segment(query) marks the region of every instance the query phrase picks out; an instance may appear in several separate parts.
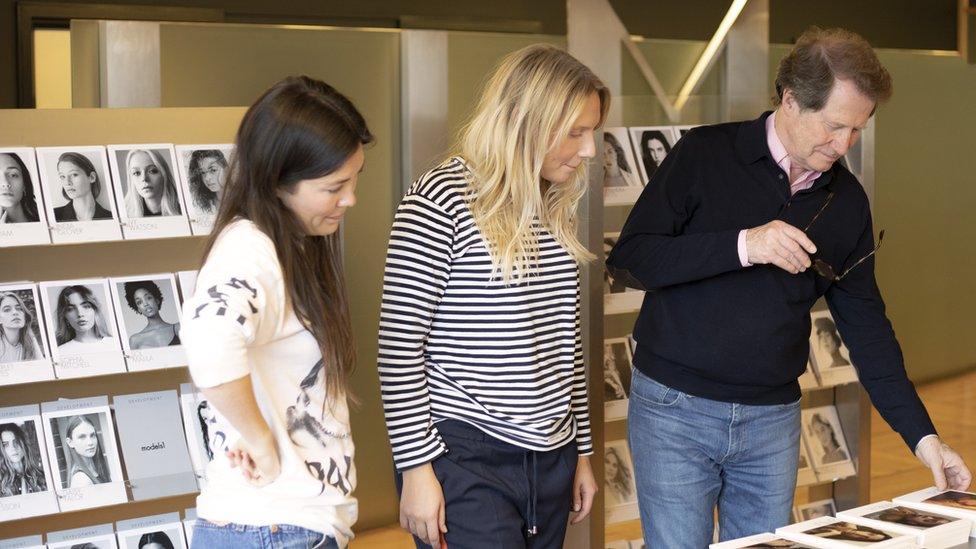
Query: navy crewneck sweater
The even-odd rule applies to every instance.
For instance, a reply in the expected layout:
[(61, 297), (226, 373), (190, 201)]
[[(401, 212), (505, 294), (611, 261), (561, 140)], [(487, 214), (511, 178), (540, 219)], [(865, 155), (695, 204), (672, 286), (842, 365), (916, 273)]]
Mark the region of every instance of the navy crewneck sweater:
[(796, 276), (772, 265), (741, 266), (737, 249), (738, 232), (779, 219), (801, 229), (807, 226), (832, 192), (831, 202), (806, 233), (819, 249), (814, 257), (827, 261), (839, 274), (875, 247), (868, 198), (854, 176), (838, 163), (818, 178), (811, 188), (790, 196), (788, 177), (770, 156), (764, 123), (768, 112), (756, 120), (694, 128), (679, 141), (652, 178), (630, 214), (617, 243), (606, 264), (630, 285), (647, 291), (634, 331), (637, 346), (633, 365), (648, 377), (689, 394), (722, 401), (759, 405), (786, 404), (801, 397), (797, 378), (804, 372), (809, 355), (810, 310), (819, 297), (825, 298), (863, 384), (880, 413), (912, 449), (923, 436), (937, 432), (904, 369), (903, 359), (874, 277), (874, 257), (856, 267), (841, 281), (833, 284), (810, 269)]

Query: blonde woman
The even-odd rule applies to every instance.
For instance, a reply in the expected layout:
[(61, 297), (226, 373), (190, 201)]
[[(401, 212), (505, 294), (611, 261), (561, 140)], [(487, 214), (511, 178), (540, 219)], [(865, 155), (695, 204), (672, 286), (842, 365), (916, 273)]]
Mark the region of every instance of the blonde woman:
[(571, 509), (576, 523), (587, 517), (597, 488), (588, 458), (592, 452), (580, 332), (578, 266), (594, 258), (576, 238), (576, 208), (586, 189), (588, 159), (595, 155), (594, 133), (604, 120), (610, 93), (593, 73), (573, 57), (554, 47), (536, 44), (507, 56), (489, 81), (475, 113), (461, 135), (458, 154), (419, 178), (405, 195), (395, 215), (386, 264), (380, 327), (379, 372), (388, 430), (398, 475), (401, 525), (415, 535), (417, 546), (484, 547), (561, 547)]
[(133, 149), (128, 152), (125, 163), (128, 186), (124, 201), (128, 217), (135, 218), (182, 215), (173, 173), (169, 165), (156, 151), (147, 149)]

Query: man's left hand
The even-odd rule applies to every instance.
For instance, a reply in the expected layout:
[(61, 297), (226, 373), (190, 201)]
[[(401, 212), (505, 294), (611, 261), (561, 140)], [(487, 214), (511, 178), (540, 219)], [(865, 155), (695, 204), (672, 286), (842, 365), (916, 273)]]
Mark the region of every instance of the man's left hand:
[(936, 487), (940, 490), (950, 489), (964, 491), (968, 488), (972, 479), (971, 473), (960, 455), (945, 443), (937, 436), (930, 436), (921, 440), (916, 448), (915, 454), (920, 461), (932, 471)]

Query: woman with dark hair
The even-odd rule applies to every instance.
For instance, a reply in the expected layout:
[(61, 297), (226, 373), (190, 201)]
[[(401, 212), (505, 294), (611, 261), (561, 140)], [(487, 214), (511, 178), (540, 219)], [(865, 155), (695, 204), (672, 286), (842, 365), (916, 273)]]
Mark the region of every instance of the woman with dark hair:
[(110, 482), (111, 478), (96, 424), (86, 415), (71, 416), (64, 434), (64, 446), (68, 449), (65, 453), (68, 463), (68, 470), (65, 481), (65, 488), (75, 488)]
[(129, 218), (169, 216), (179, 216), (182, 212), (175, 180), (169, 165), (156, 150), (133, 149), (127, 152), (125, 163), (125, 170), (128, 186), (124, 199), (126, 211)]
[(17, 293), (12, 291), (2, 291), (0, 295), (0, 364), (34, 360), (44, 358), (43, 352), (33, 329), (34, 319), (31, 311)]
[(23, 223), (39, 221), (39, 212), (30, 173), (23, 161), (18, 155), (12, 152), (0, 153), (0, 224), (7, 223)]
[(2, 456), (0, 460), (0, 497), (7, 497), (46, 491), (47, 487), (45, 477), (40, 458), (35, 455), (22, 428), (14, 423), (2, 423), (0, 427), (0, 448)]
[(355, 189), (364, 161), (364, 146), (373, 140), (364, 119), (349, 100), (326, 83), (303, 76), (286, 78), (268, 89), (246, 112), (237, 133), (235, 154), (193, 296), (185, 302), (181, 339), (187, 352), (190, 373), (215, 412), (214, 430), (227, 434), (228, 452), (216, 455), (208, 467), (208, 482), (198, 498), (193, 546), (211, 548), (290, 546), (344, 547), (349, 541), (359, 508), (351, 493), (357, 483), (347, 401), (350, 373), (355, 361), (339, 231), (344, 214), (356, 204)]
[(604, 131), (604, 148), (603, 152), (604, 172), (604, 187), (626, 187), (635, 185), (630, 166), (628, 164), (625, 152), (618, 139), (608, 131)]
[(198, 149), (191, 153), (188, 164), (188, 172), (189, 190), (195, 205), (202, 213), (211, 214), (216, 214), (224, 181), (228, 163), (222, 151), (215, 149)]
[(640, 149), (642, 160), (648, 180), (649, 181), (658, 167), (659, 167), (671, 149), (670, 143), (661, 131), (657, 130), (642, 131)]
[(837, 435), (831, 423), (822, 417), (818, 412), (811, 416), (809, 430), (820, 443), (823, 453), (820, 461), (825, 464), (847, 460), (848, 456), (841, 447), (837, 439)]
[(162, 319), (160, 313), (163, 302), (163, 295), (158, 285), (149, 279), (138, 281), (128, 281), (123, 284), (126, 303), (132, 310), (147, 318), (147, 324), (142, 330), (129, 336), (129, 345), (131, 349), (144, 349), (180, 345), (179, 332), (180, 323), (169, 323)]
[(104, 317), (102, 306), (94, 292), (85, 285), (71, 285), (62, 289), (58, 295), (55, 314), (56, 326), (56, 341), (61, 352), (82, 352), (90, 350), (90, 346), (98, 344), (108, 345), (114, 342), (113, 334)]
[(634, 489), (634, 482), (632, 473), (615, 447), (607, 447), (605, 453), (605, 481), (608, 493), (612, 496), (616, 503), (624, 503), (634, 501), (636, 495)]
[(892, 539), (892, 537), (884, 532), (870, 527), (847, 522), (837, 522), (832, 524), (820, 527), (804, 532), (806, 534), (826, 539), (875, 543)]
[(55, 220), (59, 222), (112, 219), (112, 213), (101, 205), (97, 200), (102, 190), (102, 184), (93, 163), (85, 155), (75, 152), (67, 152), (60, 156), (57, 165), (58, 176), (62, 186), (62, 195), (69, 203), (54, 209)]
[(143, 534), (138, 541), (138, 549), (175, 549), (170, 537), (165, 533), (161, 531), (154, 532)]

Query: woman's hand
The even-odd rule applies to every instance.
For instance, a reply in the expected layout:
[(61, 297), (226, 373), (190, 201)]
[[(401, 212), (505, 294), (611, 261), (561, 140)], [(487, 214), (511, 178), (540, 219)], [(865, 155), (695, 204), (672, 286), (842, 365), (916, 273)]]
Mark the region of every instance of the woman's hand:
[(441, 547), (441, 534), (447, 532), (445, 513), (445, 504), (441, 485), (435, 475), (431, 463), (423, 465), (410, 469), (402, 473), (403, 482), (400, 500), (400, 525), (425, 543), (436, 548)]
[(278, 454), (273, 437), (269, 431), (266, 436), (253, 443), (247, 441), (241, 436), (226, 454), (231, 463), (231, 467), (241, 467), (244, 477), (254, 486), (264, 486), (272, 482), (279, 476), (281, 468)]
[(598, 486), (594, 477), (590, 463), (589, 456), (579, 456), (573, 486), (573, 509), (576, 513), (569, 524), (577, 524), (583, 521), (590, 513), (595, 495), (598, 490)]

